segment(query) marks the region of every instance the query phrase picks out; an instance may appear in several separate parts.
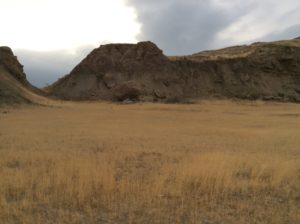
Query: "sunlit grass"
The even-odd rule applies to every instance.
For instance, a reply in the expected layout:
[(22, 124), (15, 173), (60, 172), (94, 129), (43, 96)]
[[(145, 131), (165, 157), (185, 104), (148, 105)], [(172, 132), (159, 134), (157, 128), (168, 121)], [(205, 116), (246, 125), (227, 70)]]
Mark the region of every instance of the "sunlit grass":
[(148, 104), (141, 105), (87, 104), (66, 104), (61, 107), (46, 108), (32, 107), (15, 110), (0, 116), (0, 223), (299, 223), (300, 195), (300, 123), (298, 115), (300, 106), (291, 104), (239, 103), (217, 101), (200, 103), (193, 105), (170, 105)]

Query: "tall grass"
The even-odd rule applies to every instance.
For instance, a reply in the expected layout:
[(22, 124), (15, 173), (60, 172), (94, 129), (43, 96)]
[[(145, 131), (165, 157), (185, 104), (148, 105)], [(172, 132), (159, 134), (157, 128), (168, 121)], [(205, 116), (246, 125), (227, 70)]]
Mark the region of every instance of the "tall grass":
[[(283, 151), (272, 145), (265, 144), (266, 150), (261, 150), (259, 143), (257, 150), (231, 149), (228, 143), (221, 147), (213, 142), (198, 149), (183, 148), (182, 140), (168, 136), (175, 143), (171, 145), (156, 144), (158, 140), (143, 145), (139, 140), (128, 145), (126, 141), (134, 141), (128, 137), (124, 140), (116, 138), (116, 143), (107, 137), (112, 144), (97, 143), (85, 139), (76, 140), (80, 135), (70, 136), (64, 129), (60, 134), (64, 133), (65, 141), (54, 143), (42, 134), (43, 128), (38, 130), (42, 133), (26, 140), (19, 124), (15, 128), (7, 127), (8, 135), (2, 135), (0, 151), (0, 223), (129, 223), (299, 223), (300, 195), (300, 155), (291, 145)], [(44, 138), (43, 143), (32, 140), (38, 137)], [(211, 127), (213, 137), (217, 128)], [(11, 119), (22, 118), (12, 114)], [(58, 113), (57, 109), (52, 109), (51, 113)], [(98, 129), (98, 134), (106, 134)], [(15, 136), (9, 129), (16, 131)], [(52, 126), (49, 131), (55, 131)], [(241, 147), (246, 142), (241, 141)], [(243, 119), (250, 118), (246, 115)], [(96, 134), (91, 130), (91, 135)], [(157, 137), (155, 132), (152, 137)], [(14, 139), (20, 139), (15, 143)]]

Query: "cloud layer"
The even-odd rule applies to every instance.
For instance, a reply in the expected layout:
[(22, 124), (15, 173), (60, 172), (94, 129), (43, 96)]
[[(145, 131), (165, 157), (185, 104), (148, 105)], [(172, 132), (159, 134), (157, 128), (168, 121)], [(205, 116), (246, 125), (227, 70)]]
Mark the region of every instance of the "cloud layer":
[(70, 49), (89, 44), (93, 45), (97, 45), (104, 41), (115, 42), (136, 42), (135, 36), (140, 31), (140, 26), (136, 21), (136, 17), (134, 9), (125, 5), (124, 0), (78, 0), (74, 1), (70, 0), (0, 0), (0, 15), (1, 27), (0, 44), (11, 46), (13, 48), (19, 48), (40, 51), (51, 51), (61, 49)]
[(255, 40), (271, 40), (277, 37), (284, 38), (290, 38), (296, 36), (300, 36), (300, 28), (296, 25), (300, 18), (299, 10), (300, 8), (300, 2), (296, 0), (275, 1), (271, 0), (163, 0), (128, 0), (128, 4), (136, 8), (139, 22), (142, 24), (142, 32), (138, 37), (139, 41), (148, 39), (155, 42), (168, 54), (188, 54), (206, 49), (222, 47), (233, 44), (237, 44), (248, 43)]
[(56, 51), (44, 52), (25, 50), (15, 50), (14, 52), (17, 56), (20, 63), (24, 65), (24, 70), (27, 75), (28, 80), (34, 85), (38, 87), (43, 87), (54, 82), (59, 78), (68, 73), (92, 50), (95, 46), (84, 46), (71, 51)]

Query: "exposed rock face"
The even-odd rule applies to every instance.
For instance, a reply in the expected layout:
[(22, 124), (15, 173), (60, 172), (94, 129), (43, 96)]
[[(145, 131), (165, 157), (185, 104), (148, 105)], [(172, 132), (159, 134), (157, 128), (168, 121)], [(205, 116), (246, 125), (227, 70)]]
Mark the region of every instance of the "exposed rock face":
[[(300, 86), (300, 40), (294, 40), (290, 41), (285, 41), (269, 43), (256, 43), (249, 46), (232, 47), (216, 51), (204, 52), (187, 57), (187, 61), (191, 61), (195, 62), (195, 68), (191, 69), (191, 65), (184, 73), (191, 78), (192, 70), (194, 71), (194, 76), (203, 78), (206, 77), (210, 79), (209, 83), (205, 86), (201, 85), (200, 89), (205, 92), (228, 97), (247, 99), (254, 99), (275, 100), (300, 102), (299, 88)], [(202, 84), (195, 78), (192, 82)], [(196, 91), (196, 95), (202, 95), (200, 93)]]
[(26, 76), (23, 70), (23, 66), (18, 62), (17, 58), (9, 47), (0, 47), (0, 106), (3, 105), (19, 103), (31, 103), (31, 95), (34, 94), (30, 92), (41, 93), (38, 89), (30, 85), (26, 78)]
[(9, 72), (15, 78), (21, 82), (25, 84), (25, 83), (27, 84), (26, 76), (23, 70), (23, 65), (21, 65), (17, 59), (17, 57), (13, 54), (12, 50), (8, 47), (0, 47), (0, 66), (1, 66)]
[(76, 66), (70, 74), (52, 85), (49, 90), (56, 95), (65, 99), (95, 99), (118, 100), (123, 100), (127, 97), (130, 99), (151, 101), (156, 99), (154, 92), (158, 90), (163, 98), (174, 95), (182, 95), (182, 89), (176, 66), (173, 62), (168, 59), (156, 45), (150, 42), (141, 42), (137, 44), (111, 44), (102, 46), (92, 51), (80, 64)]
[(139, 98), (142, 94), (142, 88), (138, 82), (134, 81), (127, 81), (129, 82), (125, 82), (119, 85), (115, 88), (113, 89), (114, 95), (115, 96), (117, 100), (122, 101), (129, 99), (127, 100), (139, 100)]
[(249, 46), (243, 46), (227, 48), (215, 51), (208, 51), (184, 57), (166, 57), (156, 45), (150, 42), (141, 42), (137, 44), (112, 44), (101, 46), (93, 51), (68, 75), (54, 83), (48, 90), (52, 94), (65, 99), (78, 100), (93, 99), (118, 100), (165, 101), (176, 98), (223, 97), (249, 99), (279, 100), (300, 102), (300, 40), (296, 40), (267, 43), (256, 43)]

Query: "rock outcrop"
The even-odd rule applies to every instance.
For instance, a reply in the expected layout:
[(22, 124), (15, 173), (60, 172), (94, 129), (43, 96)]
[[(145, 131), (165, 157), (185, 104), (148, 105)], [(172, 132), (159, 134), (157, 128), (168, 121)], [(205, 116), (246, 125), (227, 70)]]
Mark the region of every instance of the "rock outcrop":
[(182, 95), (182, 88), (179, 77), (177, 75), (176, 65), (166, 57), (156, 45), (150, 42), (141, 42), (137, 44), (111, 44), (102, 46), (94, 50), (78, 65), (74, 68), (70, 74), (53, 84), (49, 90), (55, 95), (65, 99), (80, 100), (93, 99), (116, 100), (125, 100), (125, 98), (132, 100), (139, 100), (152, 101), (158, 98), (166, 98), (173, 95)]
[(23, 70), (23, 65), (20, 64), (17, 58), (9, 47), (3, 46), (5, 47), (0, 47), (0, 66), (2, 66), (2, 68), (6, 70), (16, 79), (20, 82), (26, 85), (29, 84), (26, 78), (26, 76)]
[(17, 58), (9, 47), (0, 47), (0, 105), (7, 105), (23, 103), (33, 103), (32, 98), (36, 93), (41, 93), (41, 91), (34, 87), (27, 81), (26, 76), (23, 70), (23, 66), (19, 62)]
[(66, 76), (59, 80), (47, 89), (49, 93), (64, 99), (77, 100), (112, 100), (169, 101), (173, 99), (182, 99), (216, 97), (231, 98), (274, 100), (300, 102), (300, 39), (268, 43), (257, 43), (247, 46), (232, 47), (219, 50), (201, 52), (193, 55), (177, 57), (166, 57), (156, 45), (150, 42), (141, 42), (137, 44), (114, 44), (104, 45), (94, 50)]

